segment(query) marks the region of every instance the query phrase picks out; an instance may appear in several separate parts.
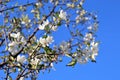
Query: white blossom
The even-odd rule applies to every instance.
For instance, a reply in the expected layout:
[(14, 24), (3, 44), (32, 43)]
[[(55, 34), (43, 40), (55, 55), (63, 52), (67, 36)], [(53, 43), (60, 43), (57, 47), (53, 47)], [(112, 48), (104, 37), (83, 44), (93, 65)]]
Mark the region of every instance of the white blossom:
[(47, 21), (43, 21), (43, 25), (46, 26), (49, 24), (49, 20), (45, 20)]
[(26, 24), (26, 22), (24, 21), (22, 21), (21, 24)]
[(10, 37), (16, 38), (19, 38), (20, 36), (20, 32), (16, 33), (12, 33), (11, 32)]
[(75, 7), (74, 3), (70, 4), (69, 2), (67, 5), (67, 7), (74, 8)]
[(10, 47), (11, 47), (17, 44), (17, 42), (13, 42), (15, 41), (12, 42), (7, 45)]
[(40, 40), (39, 40), (43, 47), (49, 46), (48, 45), (48, 43), (46, 39), (44, 38), (40, 38)]
[(50, 46), (48, 45), (50, 44), (54, 41), (52, 36), (47, 36), (47, 38), (40, 38), (39, 42), (42, 44), (42, 47)]
[(36, 5), (38, 7), (42, 7), (44, 5), (40, 2), (37, 2)]
[(20, 77), (20, 79), (18, 80), (25, 80), (25, 78), (24, 77)]
[(53, 15), (53, 21), (56, 21), (56, 19)]
[(89, 57), (91, 53), (91, 51), (89, 47), (86, 47), (86, 48), (81, 51), (83, 52), (79, 52), (77, 55), (77, 61), (80, 63), (86, 63), (89, 59)]
[(17, 62), (24, 63), (26, 61), (26, 57), (24, 55), (20, 56), (22, 55), (18, 55), (17, 58)]
[(46, 40), (50, 45), (53, 41), (54, 43), (53, 37), (51, 36), (47, 36)]
[(63, 41), (60, 46), (60, 48), (63, 52), (64, 53), (69, 53), (70, 49), (70, 43), (65, 42)]
[(51, 30), (56, 31), (58, 27), (59, 26), (52, 26)]
[(35, 57), (34, 59), (31, 59), (31, 64), (36, 65), (40, 62), (40, 59), (39, 59)]
[(84, 36), (84, 41), (88, 42), (92, 40), (93, 38), (93, 37), (92, 33), (86, 33), (85, 38)]
[(15, 54), (19, 51), (18, 44), (17, 42), (12, 42), (8, 44), (8, 51), (11, 52), (12, 55), (17, 55)]
[(30, 19), (26, 21), (22, 21), (21, 24), (31, 23), (30, 22), (32, 21)]
[(87, 28), (88, 30), (92, 30), (94, 28), (92, 26), (88, 26)]
[(53, 63), (50, 63), (50, 65), (55, 72), (56, 70)]
[(24, 44), (26, 44), (26, 41), (24, 37), (23, 38), (22, 36), (20, 41)]
[(66, 20), (67, 18), (67, 13), (62, 10), (61, 9), (59, 16), (61, 19)]
[(45, 28), (49, 23), (49, 21), (47, 20), (42, 22), (44, 23), (41, 25), (41, 24), (37, 27), (41, 30), (44, 30)]
[(80, 21), (80, 16), (78, 16), (80, 15), (76, 16), (76, 23), (78, 24)]
[(85, 55), (91, 53), (91, 51), (87, 46), (83, 51), (83, 52)]
[(83, 10), (80, 12), (80, 16), (83, 16), (86, 12), (87, 11)]
[(37, 27), (41, 30), (44, 30), (45, 28), (45, 26), (44, 25), (40, 25)]
[(28, 16), (29, 15), (22, 15), (22, 17), (21, 24), (25, 25), (31, 22), (31, 21)]
[(76, 20), (77, 25), (80, 21), (81, 20)]
[(91, 50), (92, 52), (91, 57), (94, 61), (95, 59), (95, 58), (98, 54), (98, 45), (99, 45), (97, 41), (95, 44), (94, 40), (91, 44)]

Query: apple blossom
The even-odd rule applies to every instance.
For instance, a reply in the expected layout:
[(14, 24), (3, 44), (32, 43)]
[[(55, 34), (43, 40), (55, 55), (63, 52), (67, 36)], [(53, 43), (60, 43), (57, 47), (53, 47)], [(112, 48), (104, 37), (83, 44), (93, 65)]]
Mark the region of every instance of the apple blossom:
[(84, 41), (88, 42), (92, 40), (93, 38), (93, 37), (92, 33), (86, 33), (85, 38), (84, 36)]
[(54, 43), (53, 37), (51, 36), (47, 36), (46, 40), (50, 45), (53, 41)]
[[(8, 0), (10, 1), (5, 1), (3, 5), (3, 3), (0, 4), (4, 7), (2, 8), (1, 6), (0, 14), (1, 12), (3, 16), (0, 15), (0, 18), (3, 18), (4, 20), (0, 19), (3, 24), (0, 24), (0, 44), (1, 54), (0, 59), (1, 61), (0, 66), (0, 70), (3, 70), (6, 74), (5, 73), (6, 80), (8, 80), (7, 76), (8, 77), (9, 77), (13, 80), (11, 76), (15, 73), (16, 80), (24, 80), (28, 78), (32, 79), (30, 80), (36, 79), (37, 75), (42, 71), (49, 70), (49, 72), (51, 68), (54, 69), (54, 65), (53, 64), (60, 62), (64, 56), (70, 58), (71, 62), (67, 64), (67, 66), (71, 66), (73, 67), (77, 62), (83, 64), (81, 63), (86, 63), (90, 61), (96, 61), (96, 56), (98, 55), (99, 47), (98, 49), (99, 44), (96, 39), (95, 33), (98, 27), (97, 15), (96, 17), (94, 13), (93, 13), (86, 11), (82, 5), (83, 5), (84, 0), (53, 0), (37, 0), (33, 1), (31, 0), (27, 0), (24, 5), (24, 3), (20, 3), (16, 0), (15, 2), (18, 2), (18, 4), (11, 6), (7, 5), (12, 1)], [(11, 5), (14, 3), (10, 3)], [(59, 31), (62, 30), (64, 31)], [(57, 40), (59, 41), (54, 41)]]
[(45, 26), (44, 25), (40, 25), (37, 27), (41, 30), (44, 30), (45, 28)]
[(40, 30), (44, 30), (47, 25), (49, 24), (49, 20), (46, 20), (45, 22), (44, 20), (42, 26), (41, 23), (38, 27)]
[(95, 60), (95, 56), (99, 55), (98, 54), (98, 44), (99, 46), (98, 42), (94, 42), (94, 40), (91, 44), (91, 49), (92, 53), (91, 57), (94, 61)]
[(25, 80), (25, 78), (24, 77), (20, 77), (20, 79), (18, 80)]
[(26, 61), (26, 57), (23, 55), (18, 55), (17, 58), (17, 62), (24, 63)]
[(50, 44), (54, 41), (52, 36), (47, 36), (47, 38), (40, 38), (39, 41), (42, 45), (44, 47), (49, 46), (49, 44)]
[(11, 32), (10, 37), (16, 38), (19, 38), (20, 36), (20, 32), (16, 33), (12, 33)]
[(40, 59), (36, 58), (35, 58), (33, 59), (31, 59), (31, 64), (37, 66), (38, 63), (39, 65)]
[(67, 13), (62, 10), (60, 10), (60, 12), (59, 17), (64, 20), (68, 19), (67, 18)]
[(8, 51), (11, 52), (12, 55), (17, 55), (15, 54), (19, 51), (18, 44), (17, 42), (12, 42), (8, 44)]

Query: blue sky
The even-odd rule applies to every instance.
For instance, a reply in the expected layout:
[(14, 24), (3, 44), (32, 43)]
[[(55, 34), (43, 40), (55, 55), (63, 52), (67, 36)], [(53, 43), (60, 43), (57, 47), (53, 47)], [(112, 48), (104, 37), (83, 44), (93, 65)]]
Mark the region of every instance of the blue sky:
[(97, 11), (98, 17), (100, 23), (99, 25), (99, 29), (97, 35), (98, 40), (102, 41), (101, 42), (99, 50), (99, 54), (97, 57), (97, 63), (92, 63), (90, 62), (86, 64), (77, 64), (74, 68), (66, 67), (65, 65), (67, 62), (64, 58), (63, 63), (57, 63), (59, 64), (55, 65), (56, 71), (53, 71), (53, 70), (49, 73), (45, 72), (44, 74), (40, 74), (40, 80), (120, 80), (120, 52), (119, 54), (120, 46), (120, 11), (120, 0), (86, 0), (84, 7), (89, 11)]

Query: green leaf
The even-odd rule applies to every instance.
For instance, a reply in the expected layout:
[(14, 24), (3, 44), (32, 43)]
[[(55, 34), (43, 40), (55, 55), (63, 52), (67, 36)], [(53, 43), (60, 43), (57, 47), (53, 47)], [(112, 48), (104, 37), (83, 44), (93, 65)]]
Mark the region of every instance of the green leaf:
[(47, 54), (50, 54), (52, 51), (52, 49), (47, 46), (43, 49), (45, 50)]
[(59, 17), (59, 13), (54, 14), (58, 17)]
[(44, 64), (40, 64), (42, 65), (38, 65), (37, 68), (41, 70), (44, 68)]
[(76, 62), (77, 64), (77, 60), (75, 59), (71, 59), (73, 60), (69, 62), (66, 66), (73, 66), (71, 67), (75, 66)]
[(47, 35), (44, 35), (43, 38), (47, 38)]
[(60, 22), (56, 24), (58, 25), (56, 26), (61, 26), (61, 22)]

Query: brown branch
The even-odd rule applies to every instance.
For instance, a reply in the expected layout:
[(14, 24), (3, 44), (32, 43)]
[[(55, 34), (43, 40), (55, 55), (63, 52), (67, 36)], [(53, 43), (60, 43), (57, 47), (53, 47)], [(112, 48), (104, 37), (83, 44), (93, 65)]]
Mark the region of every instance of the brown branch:
[(0, 64), (0, 68), (1, 68), (9, 62), (4, 62)]
[(26, 70), (28, 68), (26, 68), (19, 74), (18, 75), (16, 79), (17, 80), (19, 80), (22, 76)]
[(5, 39), (2, 39), (1, 43), (0, 41), (0, 46), (4, 43)]
[(5, 80), (8, 80), (10, 74), (9, 67), (7, 67), (6, 72), (6, 76)]

